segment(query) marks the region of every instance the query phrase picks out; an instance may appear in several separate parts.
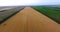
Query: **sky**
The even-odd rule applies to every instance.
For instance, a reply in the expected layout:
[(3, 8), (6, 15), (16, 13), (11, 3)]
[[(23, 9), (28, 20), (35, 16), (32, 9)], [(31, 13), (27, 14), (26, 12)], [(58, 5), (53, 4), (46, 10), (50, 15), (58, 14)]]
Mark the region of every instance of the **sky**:
[(60, 5), (60, 0), (0, 0), (0, 6), (11, 6), (22, 5)]

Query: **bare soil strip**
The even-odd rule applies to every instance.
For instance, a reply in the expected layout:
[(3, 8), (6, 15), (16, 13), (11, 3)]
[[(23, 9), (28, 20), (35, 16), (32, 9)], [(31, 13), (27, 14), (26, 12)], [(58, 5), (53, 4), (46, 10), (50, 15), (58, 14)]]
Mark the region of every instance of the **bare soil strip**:
[(60, 32), (60, 29), (59, 24), (58, 24), (52, 20), (40, 13), (30, 7), (27, 7), (21, 11), (17, 14), (9, 19), (1, 25), (0, 26), (0, 32)]

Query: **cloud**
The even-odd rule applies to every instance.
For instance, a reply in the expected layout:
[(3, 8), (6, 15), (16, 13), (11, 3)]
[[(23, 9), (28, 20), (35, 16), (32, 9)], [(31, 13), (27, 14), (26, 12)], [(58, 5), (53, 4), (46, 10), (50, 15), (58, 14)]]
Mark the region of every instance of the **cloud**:
[(59, 4), (58, 5), (60, 4), (60, 0), (0, 0), (0, 6), (9, 6), (20, 5), (52, 5), (57, 4), (55, 5)]

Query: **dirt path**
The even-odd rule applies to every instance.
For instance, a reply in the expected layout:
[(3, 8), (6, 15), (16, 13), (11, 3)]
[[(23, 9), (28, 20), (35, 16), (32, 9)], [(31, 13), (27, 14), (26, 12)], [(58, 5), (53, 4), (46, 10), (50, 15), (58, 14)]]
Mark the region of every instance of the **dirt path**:
[(59, 25), (52, 20), (40, 13), (29, 7), (27, 7), (21, 11), (20, 12), (9, 19), (4, 23), (1, 25), (0, 26), (0, 32), (60, 32), (60, 28)]

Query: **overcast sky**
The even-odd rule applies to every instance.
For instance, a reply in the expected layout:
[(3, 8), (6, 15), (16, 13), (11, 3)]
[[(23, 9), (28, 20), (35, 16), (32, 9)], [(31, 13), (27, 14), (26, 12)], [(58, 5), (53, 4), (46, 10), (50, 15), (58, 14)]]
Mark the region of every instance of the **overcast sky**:
[(60, 5), (60, 0), (0, 0), (0, 6), (9, 6), (20, 5)]

